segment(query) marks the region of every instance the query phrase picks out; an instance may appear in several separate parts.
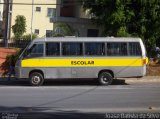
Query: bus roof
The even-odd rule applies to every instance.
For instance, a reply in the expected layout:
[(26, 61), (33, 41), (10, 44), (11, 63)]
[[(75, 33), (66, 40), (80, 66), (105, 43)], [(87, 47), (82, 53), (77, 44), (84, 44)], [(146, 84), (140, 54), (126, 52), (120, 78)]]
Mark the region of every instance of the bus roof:
[(116, 42), (114, 41), (122, 42), (126, 42), (124, 41), (131, 42), (140, 42), (141, 40), (140, 38), (126, 37), (53, 37), (49, 38), (38, 38), (32, 41), (35, 42), (42, 42), (40, 41), (51, 42), (51, 41), (54, 42), (52, 41), (57, 42), (55, 41), (60, 42), (104, 42), (108, 41), (113, 42), (111, 41)]

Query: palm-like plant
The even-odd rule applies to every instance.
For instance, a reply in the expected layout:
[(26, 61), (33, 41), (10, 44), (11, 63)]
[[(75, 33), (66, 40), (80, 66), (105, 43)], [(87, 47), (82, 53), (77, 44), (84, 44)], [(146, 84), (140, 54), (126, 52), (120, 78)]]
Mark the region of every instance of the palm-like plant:
[(69, 24), (65, 23), (58, 23), (56, 24), (55, 24), (53, 36), (56, 37), (69, 36), (79, 36), (79, 34), (78, 30), (73, 29)]

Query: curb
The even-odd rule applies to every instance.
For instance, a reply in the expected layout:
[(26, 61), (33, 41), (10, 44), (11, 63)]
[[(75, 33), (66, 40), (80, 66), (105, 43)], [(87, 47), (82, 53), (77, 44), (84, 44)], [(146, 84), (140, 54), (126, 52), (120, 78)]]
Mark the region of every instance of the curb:
[(147, 82), (157, 83), (155, 82), (160, 82), (160, 76), (144, 76), (146, 77), (138, 78), (122, 78), (126, 81), (124, 82), (133, 83), (146, 83), (144, 82), (148, 83)]

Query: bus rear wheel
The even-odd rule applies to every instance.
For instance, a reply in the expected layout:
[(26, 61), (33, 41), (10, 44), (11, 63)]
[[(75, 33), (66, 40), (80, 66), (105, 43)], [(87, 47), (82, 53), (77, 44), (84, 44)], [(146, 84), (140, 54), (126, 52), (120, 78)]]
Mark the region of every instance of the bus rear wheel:
[(44, 80), (44, 79), (41, 73), (37, 72), (33, 72), (30, 76), (30, 84), (33, 86), (41, 86), (43, 84)]
[(108, 72), (104, 72), (100, 73), (100, 74), (98, 78), (99, 84), (102, 85), (110, 85), (112, 83), (113, 79), (112, 75)]

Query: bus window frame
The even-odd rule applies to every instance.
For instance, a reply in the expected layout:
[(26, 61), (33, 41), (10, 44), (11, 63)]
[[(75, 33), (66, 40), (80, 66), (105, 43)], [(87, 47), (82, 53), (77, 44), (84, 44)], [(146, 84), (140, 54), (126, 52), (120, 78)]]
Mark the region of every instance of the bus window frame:
[[(115, 41), (108, 41), (110, 42), (106, 42), (106, 57), (129, 57), (129, 53), (128, 55), (129, 52), (128, 47), (128, 42), (122, 41), (124, 42), (117, 41), (119, 42)], [(127, 55), (108, 55), (108, 43), (126, 43), (126, 47), (127, 46), (126, 48), (127, 52)]]
[[(65, 41), (61, 42), (60, 43), (60, 56), (63, 57), (84, 57), (84, 42), (82, 42), (84, 41), (80, 42), (68, 41), (70, 42), (67, 41), (63, 42)], [(63, 43), (81, 43), (82, 45), (82, 54), (80, 55), (63, 55)]]
[[(61, 57), (62, 56), (61, 53), (61, 42), (55, 41), (48, 41), (44, 43), (44, 48), (45, 46), (44, 53), (45, 51), (44, 55), (45, 53), (45, 57)], [(58, 43), (59, 45), (59, 55), (54, 55), (56, 56), (52, 55), (47, 55), (47, 51), (46, 46), (47, 48), (47, 43)]]
[[(137, 42), (136, 41), (132, 42), (128, 42), (127, 46), (128, 45), (127, 49), (128, 47), (127, 51), (128, 49), (128, 56), (131, 57), (143, 57), (142, 54), (142, 47), (140, 43), (141, 42)], [(138, 43), (139, 45), (140, 51), (140, 55), (130, 55), (130, 49), (129, 51), (130, 46), (129, 48), (129, 43)], [(145, 53), (145, 55), (146, 55), (146, 54)]]
[[(84, 53), (84, 57), (106, 57), (107, 56), (106, 53), (107, 55), (106, 48), (106, 43), (108, 42), (102, 42), (104, 41), (100, 42), (96, 41), (98, 42), (84, 42), (84, 47), (83, 45), (84, 49), (83, 51)], [(104, 44), (104, 55), (87, 55), (86, 52), (86, 43), (100, 43)]]
[[(22, 57), (22, 59), (32, 58), (41, 57), (142, 57), (142, 51), (141, 45), (140, 42), (130, 42), (126, 41), (128, 42), (123, 41), (123, 42), (112, 41), (106, 42), (108, 41), (104, 42), (93, 42), (77, 41), (79, 42), (71, 41), (47, 41), (48, 42), (44, 41), (44, 42), (42, 41), (40, 42), (35, 42), (29, 46), (28, 47), (24, 52), (21, 57)], [(126, 43), (127, 47), (127, 54), (126, 56), (120, 55), (122, 56), (109, 56), (108, 53), (108, 43)], [(81, 43), (82, 45), (82, 55), (76, 55), (78, 56), (74, 55), (73, 56), (71, 55), (63, 55), (63, 49), (62, 47), (63, 43)], [(87, 43), (104, 43), (104, 55), (86, 55), (86, 48), (85, 44)], [(46, 43), (51, 43), (49, 42), (53, 43), (56, 42), (54, 43), (59, 43), (59, 49), (60, 51), (58, 56), (47, 56), (46, 53)], [(24, 56), (25, 53), (33, 47), (33, 45), (35, 45), (36, 44), (43, 44), (43, 55), (41, 56)], [(141, 51), (140, 50), (141, 54), (141, 55), (137, 56), (131, 56), (130, 54), (129, 47), (129, 43), (138, 43)]]
[[(45, 43), (44, 42), (35, 42), (29, 46), (23, 54), (23, 56), (22, 56), (23, 58), (22, 59), (28, 59), (29, 58), (45, 57)], [(43, 45), (43, 53), (42, 56), (31, 56), (31, 55), (29, 55), (31, 51), (30, 51), (31, 49), (34, 45), (41, 44)], [(26, 53), (27, 53), (27, 54)], [(25, 54), (26, 54), (26, 55)], [(25, 55), (25, 56), (24, 55)]]

